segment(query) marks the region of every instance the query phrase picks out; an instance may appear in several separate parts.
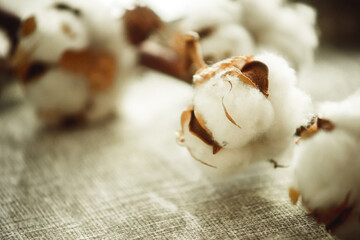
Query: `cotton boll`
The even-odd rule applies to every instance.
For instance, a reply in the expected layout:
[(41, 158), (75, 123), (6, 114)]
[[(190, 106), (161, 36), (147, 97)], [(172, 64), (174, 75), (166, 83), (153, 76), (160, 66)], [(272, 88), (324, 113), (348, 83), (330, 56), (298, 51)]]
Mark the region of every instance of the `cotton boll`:
[(226, 176), (237, 173), (241, 169), (250, 163), (262, 160), (268, 160), (284, 156), (290, 152), (294, 141), (293, 137), (297, 124), (304, 122), (308, 115), (310, 100), (308, 96), (295, 87), (296, 80), (294, 72), (282, 58), (272, 54), (266, 54), (253, 57), (234, 57), (220, 62), (211, 66), (203, 66), (194, 76), (194, 99), (189, 109), (182, 114), (182, 128), (178, 136), (178, 141), (188, 148), (193, 158), (209, 166), (216, 167), (216, 171), (208, 170), (214, 175)]
[(47, 123), (54, 125), (60, 125), (70, 123), (79, 123), (99, 121), (113, 112), (120, 93), (136, 62), (136, 51), (126, 40), (124, 30), (123, 21), (112, 16), (109, 9), (102, 3), (98, 2), (91, 4), (87, 1), (77, 1), (73, 4), (63, 1), (41, 6), (29, 17), (25, 19), (21, 29), (21, 39), (17, 54), (17, 71), (29, 101), (34, 107), (39, 116)]
[(290, 193), (291, 200), (296, 203), (299, 196), (301, 196), (303, 205), (308, 209), (313, 217), (320, 223), (325, 224), (327, 229), (341, 238), (348, 239), (358, 239), (360, 236), (360, 223), (358, 219), (360, 212), (360, 189), (359, 185), (360, 179), (360, 151), (359, 147), (360, 137), (359, 125), (360, 121), (360, 112), (358, 107), (360, 102), (360, 92), (358, 91), (351, 96), (340, 102), (326, 102), (320, 105), (319, 110), (319, 117), (313, 121), (313, 124), (302, 131), (294, 157), (293, 172), (293, 182), (291, 186)]
[(297, 148), (294, 162), (295, 166), (294, 174), (298, 191), (301, 192), (304, 201), (310, 209), (327, 208), (340, 205), (345, 199), (347, 194), (351, 193), (351, 198), (355, 197), (360, 189), (354, 188), (360, 179), (357, 176), (360, 168), (358, 144), (357, 139), (351, 136), (340, 129), (336, 129), (331, 132), (320, 132), (310, 139), (306, 140), (300, 142)]
[[(293, 187), (302, 196), (303, 202), (319, 223), (324, 223), (329, 230), (338, 235), (338, 230), (341, 237), (351, 232), (351, 239), (357, 239), (360, 235), (360, 224), (358, 220), (360, 197), (359, 179), (360, 162), (359, 137), (352, 136), (347, 132), (340, 129), (336, 129), (330, 132), (320, 132), (310, 139), (301, 141), (298, 147), (295, 155), (294, 170), (294, 180)], [(345, 229), (343, 229), (343, 224), (345, 224)], [(347, 217), (340, 217), (343, 215)]]
[[(270, 103), (263, 94), (257, 89), (239, 80), (237, 76), (226, 75), (226, 71), (236, 71), (237, 67), (231, 67), (220, 71), (208, 81), (195, 88), (194, 103), (196, 113), (203, 118), (206, 126), (212, 133), (214, 137), (222, 147), (235, 148), (243, 146), (266, 131), (272, 123), (274, 117), (272, 107)], [(217, 68), (227, 62), (225, 61), (216, 64), (213, 68)], [(236, 124), (229, 120), (227, 114), (230, 115)]]

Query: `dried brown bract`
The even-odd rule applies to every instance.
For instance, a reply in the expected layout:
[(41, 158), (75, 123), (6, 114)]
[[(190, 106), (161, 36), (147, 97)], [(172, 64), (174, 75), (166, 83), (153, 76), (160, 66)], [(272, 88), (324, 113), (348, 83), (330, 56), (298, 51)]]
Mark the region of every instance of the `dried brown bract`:
[(81, 75), (85, 77), (89, 81), (89, 85), (92, 90), (99, 91), (107, 89), (111, 86), (114, 80), (116, 67), (116, 62), (114, 57), (109, 53), (86, 49), (81, 51), (72, 51), (70, 50), (65, 52), (59, 62), (60, 66), (65, 69)]
[(136, 6), (133, 10), (127, 10), (123, 17), (128, 39), (132, 44), (137, 45), (141, 44), (145, 40), (155, 31), (161, 28), (163, 24), (160, 18), (154, 11), (147, 7), (140, 6)]
[(257, 88), (267, 97), (268, 97), (268, 90), (269, 82), (268, 78), (269, 74), (269, 70), (267, 66), (263, 63), (258, 61), (253, 61), (246, 63), (241, 70), (244, 75), (249, 78), (252, 82), (256, 84)]
[(21, 38), (22, 37), (26, 37), (32, 34), (36, 29), (37, 25), (36, 20), (34, 16), (27, 18), (22, 24), (20, 31)]
[(221, 150), (221, 146), (215, 141), (214, 140), (212, 135), (208, 129), (204, 128), (197, 118), (196, 119), (195, 115), (193, 110), (191, 113), (191, 119), (189, 125), (189, 131), (195, 135), (205, 143), (213, 147), (213, 154), (215, 154), (219, 151)]
[(307, 139), (313, 136), (321, 130), (326, 131), (331, 131), (335, 128), (335, 124), (333, 123), (329, 120), (321, 118), (316, 116), (317, 117), (312, 118), (311, 122), (306, 126), (300, 126), (300, 127), (296, 129), (296, 135), (300, 137), (296, 143), (298, 144), (302, 139)]
[(66, 4), (67, 3), (58, 2), (53, 5), (55, 9), (57, 9), (61, 11), (67, 11), (73, 14), (78, 17), (80, 17), (82, 14), (80, 10), (76, 8), (74, 8)]

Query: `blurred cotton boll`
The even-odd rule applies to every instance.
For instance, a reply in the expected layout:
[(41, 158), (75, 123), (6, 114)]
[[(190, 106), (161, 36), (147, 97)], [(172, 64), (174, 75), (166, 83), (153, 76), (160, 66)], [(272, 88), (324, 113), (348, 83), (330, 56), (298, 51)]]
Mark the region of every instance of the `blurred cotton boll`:
[(185, 32), (190, 30), (198, 32), (200, 36), (200, 40), (205, 59), (210, 59), (214, 61), (218, 61), (228, 57), (242, 55), (259, 53), (265, 51), (271, 51), (279, 54), (289, 61), (292, 67), (299, 69), (312, 64), (315, 50), (318, 44), (315, 19), (316, 13), (312, 8), (303, 4), (277, 0), (266, 1), (256, 0), (241, 0), (235, 1), (225, 0), (227, 1), (196, 2), (189, 9), (179, 25), (180, 31)]
[(342, 239), (358, 239), (360, 236), (360, 223), (358, 217), (360, 213), (360, 180), (359, 176), (360, 166), (360, 150), (359, 146), (360, 138), (360, 113), (359, 109), (360, 101), (360, 90), (341, 102), (326, 102), (320, 105), (319, 110), (319, 118), (303, 132), (294, 156), (293, 172), (294, 172), (292, 185), (290, 189), (290, 196), (294, 204), (301, 195), (303, 205), (308, 209), (313, 217), (320, 223), (325, 224), (327, 229), (338, 236)]
[(52, 125), (57, 125), (71, 122), (80, 123), (98, 121), (106, 117), (114, 111), (118, 96), (122, 88), (131, 74), (136, 61), (135, 49), (130, 44), (127, 39), (123, 21), (109, 14), (110, 10), (107, 5), (98, 2), (80, 1), (71, 2), (63, 1), (62, 2), (40, 3), (34, 7), (32, 12), (26, 12), (27, 16), (23, 18), (20, 34), (20, 42), (13, 60), (17, 74), (21, 82), (28, 101), (33, 105), (38, 116), (45, 122)]

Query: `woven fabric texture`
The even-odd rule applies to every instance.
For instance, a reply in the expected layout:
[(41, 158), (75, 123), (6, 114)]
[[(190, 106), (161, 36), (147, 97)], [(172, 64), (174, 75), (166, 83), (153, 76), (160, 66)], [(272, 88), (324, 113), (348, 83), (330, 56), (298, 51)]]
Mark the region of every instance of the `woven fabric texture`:
[[(246, 169), (233, 179), (226, 182), (212, 182), (201, 175), (187, 151), (176, 144), (174, 131), (180, 127), (179, 119), (181, 112), (191, 99), (191, 87), (174, 79), (151, 72), (144, 74), (130, 86), (120, 104), (118, 116), (93, 126), (62, 130), (44, 128), (39, 123), (28, 103), (6, 92), (1, 92), (0, 133), (0, 239), (334, 239), (298, 206), (291, 206), (286, 189), (290, 180), (289, 168), (275, 168), (268, 162), (255, 164)], [(331, 98), (342, 98), (359, 88), (359, 72), (360, 54), (326, 51), (321, 53), (314, 68), (303, 75), (301, 85), (318, 100), (323, 100), (326, 94)], [(343, 84), (345, 80), (349, 81), (347, 88), (340, 91), (336, 84)], [(324, 84), (322, 91), (316, 89)], [(330, 84), (328, 79), (335, 79)]]

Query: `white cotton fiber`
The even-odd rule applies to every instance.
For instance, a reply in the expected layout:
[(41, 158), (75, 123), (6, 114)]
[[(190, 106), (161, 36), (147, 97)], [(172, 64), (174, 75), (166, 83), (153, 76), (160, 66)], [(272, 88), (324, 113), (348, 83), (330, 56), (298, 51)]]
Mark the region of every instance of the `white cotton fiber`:
[(58, 68), (56, 68), (48, 71), (41, 76), (37, 80), (30, 84), (25, 89), (25, 93), (30, 103), (34, 105), (36, 109), (43, 110), (49, 110), (67, 115), (76, 113), (82, 110), (87, 103), (86, 101), (88, 97), (88, 89), (86, 80), (71, 73)]
[[(298, 126), (307, 122), (311, 108), (310, 98), (296, 87), (296, 79), (295, 74), (284, 59), (273, 54), (263, 54), (253, 58), (241, 57), (227, 59), (209, 67), (205, 67), (197, 72), (194, 76), (194, 98), (189, 110), (193, 110), (193, 123), (196, 119), (208, 135), (191, 127), (189, 115), (184, 113), (182, 117), (182, 129), (179, 133), (178, 139), (181, 144), (187, 147), (194, 158), (206, 165), (211, 165), (211, 170), (206, 171), (213, 175), (226, 177), (236, 173), (250, 163), (262, 160), (268, 160), (279, 157), (289, 150), (294, 143), (294, 133)], [(245, 66), (260, 62), (263, 69), (268, 69), (268, 79), (269, 85), (267, 91), (248, 83), (240, 74), (248, 74)], [(256, 69), (251, 76), (264, 76), (258, 72), (265, 71)], [(184, 116), (189, 120), (184, 122)]]
[(239, 21), (240, 17), (241, 9), (241, 5), (231, 1), (214, 0), (206, 3), (206, 4), (194, 2), (194, 5), (187, 11), (186, 15), (182, 21), (180, 26), (183, 31), (198, 31), (205, 28), (222, 26), (223, 24), (232, 23)]
[(296, 85), (297, 81), (295, 72), (289, 65), (286, 60), (275, 54), (265, 53), (255, 57), (255, 59), (265, 63), (269, 69), (269, 95), (268, 99), (273, 106), (275, 118), (273, 123), (269, 130), (266, 134), (266, 138), (270, 140), (283, 139), (281, 138), (292, 136), (292, 135), (297, 127), (306, 123), (312, 110), (310, 97), (300, 90)]
[(320, 115), (325, 118), (330, 119), (337, 126), (354, 134), (360, 135), (360, 89), (346, 99), (340, 102), (325, 102), (320, 105), (319, 110)]
[(204, 38), (201, 42), (202, 52), (205, 59), (211, 61), (217, 61), (221, 59), (225, 59), (231, 57), (235, 55), (249, 55), (254, 52), (255, 46), (254, 41), (247, 31), (242, 26), (235, 24), (225, 24), (218, 28), (214, 29), (209, 38)]
[[(358, 219), (360, 212), (360, 150), (359, 146), (360, 140), (360, 112), (359, 108), (360, 100), (360, 92), (358, 91), (351, 96), (340, 102), (326, 102), (320, 105), (319, 110), (319, 117), (332, 123), (331, 127), (326, 126), (323, 128), (318, 126), (319, 130), (311, 136), (300, 140), (294, 155), (293, 173), (294, 171), (292, 187), (302, 198), (302, 202), (318, 222), (326, 224), (327, 229), (339, 236), (341, 238), (345, 236), (348, 239), (358, 239), (360, 236), (360, 223)], [(346, 219), (343, 215), (346, 214)]]
[(0, 29), (0, 58), (6, 58), (8, 54), (10, 47), (10, 43), (8, 38), (6, 34)]
[(318, 39), (315, 26), (315, 21), (316, 15), (314, 10), (308, 6), (298, 3), (289, 3), (288, 1), (276, 0), (263, 1), (261, 0), (239, 0), (243, 7), (243, 16), (242, 21), (244, 26), (255, 38), (260, 50), (272, 51), (281, 55), (289, 61), (293, 67), (301, 67), (313, 62), (314, 51), (318, 44)]

